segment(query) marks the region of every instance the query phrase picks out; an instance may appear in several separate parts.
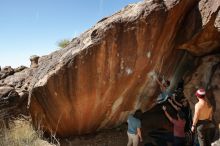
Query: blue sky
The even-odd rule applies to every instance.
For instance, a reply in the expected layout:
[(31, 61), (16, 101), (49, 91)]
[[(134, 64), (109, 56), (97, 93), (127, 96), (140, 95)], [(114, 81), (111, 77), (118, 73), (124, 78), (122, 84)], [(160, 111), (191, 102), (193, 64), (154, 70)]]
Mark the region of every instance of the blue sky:
[(57, 44), (58, 41), (64, 39), (71, 39), (76, 36), (93, 26), (97, 21), (106, 16), (108, 16), (116, 12), (125, 6), (130, 3), (135, 3), (141, 0), (0, 0), (0, 66), (3, 67), (10, 64), (13, 68), (22, 65), (30, 66), (29, 56), (33, 55), (37, 55), (41, 56), (49, 53), (58, 49)]

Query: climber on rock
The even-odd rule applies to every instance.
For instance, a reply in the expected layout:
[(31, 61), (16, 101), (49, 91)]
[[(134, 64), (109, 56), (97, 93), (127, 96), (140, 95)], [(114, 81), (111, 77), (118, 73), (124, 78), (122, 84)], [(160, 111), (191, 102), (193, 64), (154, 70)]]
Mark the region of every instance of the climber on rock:
[(157, 99), (157, 103), (160, 104), (166, 101), (167, 101), (168, 97), (171, 97), (172, 95), (169, 91), (168, 87), (170, 86), (170, 81), (169, 80), (165, 80), (161, 82), (157, 77), (156, 79), (157, 82), (160, 86), (161, 92)]
[(133, 143), (133, 146), (138, 146), (139, 141), (142, 142), (141, 124), (141, 121), (140, 120), (142, 115), (142, 111), (141, 110), (137, 110), (134, 115), (129, 115), (128, 118), (127, 122), (128, 124), (128, 132), (127, 130), (128, 138), (128, 142), (127, 146), (132, 146)]
[(197, 130), (198, 139), (200, 146), (211, 146), (211, 143), (215, 134), (215, 126), (213, 123), (212, 119), (213, 113), (213, 109), (212, 107), (207, 100), (206, 95), (206, 93), (204, 89), (198, 89), (196, 92), (196, 96), (199, 101), (195, 104), (195, 110), (193, 120), (193, 124), (191, 128), (191, 129), (194, 133), (195, 130)]

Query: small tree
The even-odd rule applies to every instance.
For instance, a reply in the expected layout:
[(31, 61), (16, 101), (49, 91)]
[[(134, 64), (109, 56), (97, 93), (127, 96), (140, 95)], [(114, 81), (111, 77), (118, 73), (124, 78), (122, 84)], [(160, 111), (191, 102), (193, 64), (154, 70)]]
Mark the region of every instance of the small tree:
[(70, 41), (68, 39), (64, 39), (58, 42), (58, 46), (61, 48), (64, 48), (70, 44)]

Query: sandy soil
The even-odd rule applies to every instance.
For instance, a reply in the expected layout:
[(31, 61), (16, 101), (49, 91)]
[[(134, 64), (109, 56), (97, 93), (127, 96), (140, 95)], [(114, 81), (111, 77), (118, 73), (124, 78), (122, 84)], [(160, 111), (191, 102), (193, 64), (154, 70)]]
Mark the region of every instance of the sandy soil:
[[(127, 144), (127, 124), (125, 123), (121, 125), (121, 126), (114, 129), (106, 130), (104, 130), (95, 134), (90, 135), (86, 135), (78, 137), (65, 139), (60, 140), (60, 142), (61, 146), (126, 146)], [(140, 145), (138, 146), (143, 146), (147, 143), (154, 143), (154, 139), (148, 135), (151, 131), (163, 128), (170, 129), (172, 128), (167, 119), (166, 119), (160, 106), (158, 106), (143, 115), (142, 124), (142, 129), (143, 137), (144, 141), (140, 143)]]

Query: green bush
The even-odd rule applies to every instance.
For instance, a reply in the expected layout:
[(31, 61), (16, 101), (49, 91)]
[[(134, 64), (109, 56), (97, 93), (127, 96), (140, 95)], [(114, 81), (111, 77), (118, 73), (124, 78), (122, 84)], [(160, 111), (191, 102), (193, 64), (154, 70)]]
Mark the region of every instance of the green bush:
[(58, 45), (60, 48), (64, 48), (70, 44), (70, 41), (67, 39), (62, 39), (64, 40), (60, 40), (58, 43)]

